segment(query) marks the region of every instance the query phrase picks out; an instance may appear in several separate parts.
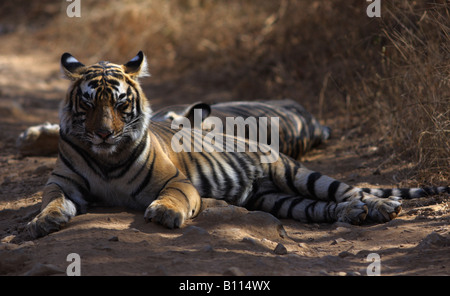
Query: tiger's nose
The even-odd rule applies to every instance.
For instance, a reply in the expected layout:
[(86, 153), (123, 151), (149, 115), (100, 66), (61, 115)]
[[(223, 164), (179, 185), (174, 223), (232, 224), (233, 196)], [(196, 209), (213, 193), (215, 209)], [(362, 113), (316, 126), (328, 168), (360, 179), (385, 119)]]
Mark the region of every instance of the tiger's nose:
[(105, 140), (110, 137), (113, 133), (114, 132), (110, 130), (100, 129), (95, 132), (96, 134), (97, 135), (104, 140)]

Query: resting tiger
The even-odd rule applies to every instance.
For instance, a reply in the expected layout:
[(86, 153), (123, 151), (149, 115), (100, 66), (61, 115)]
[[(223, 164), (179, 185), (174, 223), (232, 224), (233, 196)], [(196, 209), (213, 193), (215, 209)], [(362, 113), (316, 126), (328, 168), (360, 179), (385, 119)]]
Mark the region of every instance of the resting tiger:
[[(252, 117), (257, 118), (266, 117), (270, 118), (275, 117), (279, 118), (279, 152), (292, 157), (298, 159), (314, 147), (327, 140), (330, 136), (331, 131), (330, 128), (322, 125), (307, 111), (298, 103), (288, 99), (276, 100), (259, 102), (239, 101), (211, 104), (211, 105), (201, 102), (188, 105), (178, 105), (165, 107), (153, 113), (151, 119), (157, 121), (170, 121), (185, 117), (190, 121), (193, 127), (206, 129), (203, 126), (196, 127), (194, 121), (194, 110), (199, 110), (199, 119), (200, 123), (210, 116), (218, 117), (224, 124), (227, 118), (231, 118), (240, 117), (245, 118)], [(258, 120), (255, 125), (250, 122), (246, 126), (245, 137), (249, 138), (250, 130), (257, 130), (260, 128)], [(269, 121), (266, 129), (264, 128), (270, 143), (271, 139), (271, 125)], [(227, 127), (228, 129), (234, 131), (233, 126)]]
[[(186, 219), (194, 218), (200, 211), (202, 197), (214, 197), (250, 209), (267, 211), (281, 218), (290, 218), (306, 222), (326, 222), (341, 221), (358, 224), (368, 220), (379, 222), (389, 221), (397, 216), (401, 209), (400, 197), (409, 198), (450, 191), (448, 187), (433, 187), (422, 189), (365, 190), (345, 184), (322, 174), (308, 170), (299, 162), (283, 154), (272, 162), (264, 163), (260, 160), (268, 154), (266, 147), (260, 144), (257, 152), (219, 152), (206, 144), (204, 152), (174, 152), (171, 143), (174, 135), (181, 131), (172, 129), (170, 123), (150, 121), (151, 108), (138, 82), (139, 78), (147, 76), (146, 58), (140, 51), (135, 58), (122, 65), (103, 61), (87, 67), (66, 52), (61, 58), (61, 68), (66, 78), (72, 81), (66, 96), (60, 107), (60, 128), (59, 151), (56, 166), (44, 188), (41, 211), (27, 226), (32, 237), (39, 237), (58, 230), (75, 215), (85, 213), (90, 203), (97, 202), (143, 210), (145, 219), (159, 223), (169, 228), (181, 227)], [(228, 136), (225, 145), (243, 145), (247, 147), (252, 143), (247, 139)], [(200, 129), (183, 130), (195, 143), (202, 140), (205, 135)], [(393, 196), (382, 198), (377, 196), (384, 196), (387, 192)]]

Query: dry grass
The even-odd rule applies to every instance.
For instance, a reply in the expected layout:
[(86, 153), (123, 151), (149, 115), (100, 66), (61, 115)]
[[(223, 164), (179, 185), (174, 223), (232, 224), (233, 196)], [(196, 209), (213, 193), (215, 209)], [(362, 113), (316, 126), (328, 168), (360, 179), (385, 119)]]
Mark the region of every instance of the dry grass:
[(369, 103), (384, 124), (379, 125), (377, 129), (388, 141), (398, 155), (416, 161), (417, 179), (430, 181), (430, 175), (434, 175), (434, 181), (448, 181), (450, 174), (450, 27), (450, 5), (446, 2), (430, 4), (425, 3), (413, 5), (408, 1), (397, 1), (395, 6), (391, 4), (386, 11), (387, 18), (383, 18), (380, 37), (385, 39), (380, 58), (380, 69), (374, 71), (375, 76), (367, 77), (361, 81), (368, 89), (363, 100)]
[[(191, 83), (219, 90), (225, 89), (238, 99), (261, 99), (290, 97), (301, 102), (322, 118), (343, 117), (342, 128), (347, 129), (358, 127), (360, 131), (373, 135), (373, 142), (398, 160), (404, 159), (416, 163), (416, 180), (446, 183), (450, 176), (450, 51), (449, 4), (446, 0), (382, 1), (382, 18), (369, 19), (365, 13), (367, 2), (362, 0), (270, 1), (159, 0), (147, 1), (106, 1), (82, 0), (82, 18), (68, 18), (65, 13), (66, 3), (51, 1), (30, 2), (21, 0), (12, 5), (1, 4), (2, 24), (6, 31), (27, 41), (16, 44), (16, 51), (25, 51), (35, 48), (60, 52), (69, 51), (87, 63), (105, 59), (123, 63), (141, 49), (146, 50), (153, 77)], [(25, 14), (27, 22), (13, 15)]]

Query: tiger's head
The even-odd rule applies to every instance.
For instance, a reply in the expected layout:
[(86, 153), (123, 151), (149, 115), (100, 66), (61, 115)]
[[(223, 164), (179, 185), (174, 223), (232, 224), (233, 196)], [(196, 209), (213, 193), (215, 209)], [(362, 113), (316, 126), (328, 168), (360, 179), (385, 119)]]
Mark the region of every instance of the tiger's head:
[(64, 53), (61, 58), (61, 70), (64, 77), (72, 81), (67, 93), (66, 98), (63, 102), (60, 109), (60, 117), (61, 135), (80, 144), (86, 149), (96, 154), (105, 156), (120, 152), (142, 137), (146, 133), (151, 112), (150, 106), (138, 82), (139, 78), (148, 76), (146, 59), (141, 50), (135, 57), (123, 65), (119, 65), (103, 61), (90, 66), (86, 66), (80, 62), (69, 53)]

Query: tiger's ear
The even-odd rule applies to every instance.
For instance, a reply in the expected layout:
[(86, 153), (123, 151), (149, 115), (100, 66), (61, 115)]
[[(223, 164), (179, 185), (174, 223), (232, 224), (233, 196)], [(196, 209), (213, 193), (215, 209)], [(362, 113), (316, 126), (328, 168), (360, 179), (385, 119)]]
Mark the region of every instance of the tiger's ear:
[(143, 77), (150, 76), (149, 72), (148, 71), (146, 58), (142, 51), (139, 51), (137, 55), (125, 64), (122, 67), (125, 73), (129, 74), (133, 79), (135, 79)]
[(192, 125), (194, 122), (195, 110), (200, 109), (201, 111), (201, 122), (203, 122), (206, 118), (210, 116), (212, 110), (210, 105), (206, 103), (201, 102), (197, 102), (188, 106), (181, 115), (187, 118), (188, 118)]
[(85, 69), (85, 65), (80, 62), (69, 53), (64, 53), (61, 58), (61, 71), (63, 75), (64, 78), (71, 80), (76, 80), (82, 77), (83, 71)]

